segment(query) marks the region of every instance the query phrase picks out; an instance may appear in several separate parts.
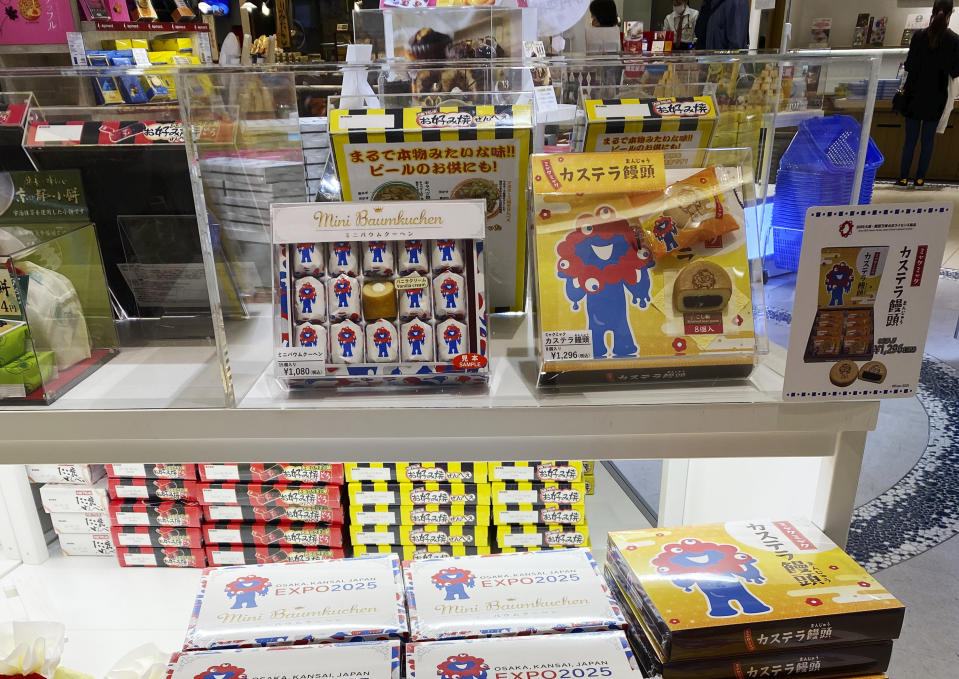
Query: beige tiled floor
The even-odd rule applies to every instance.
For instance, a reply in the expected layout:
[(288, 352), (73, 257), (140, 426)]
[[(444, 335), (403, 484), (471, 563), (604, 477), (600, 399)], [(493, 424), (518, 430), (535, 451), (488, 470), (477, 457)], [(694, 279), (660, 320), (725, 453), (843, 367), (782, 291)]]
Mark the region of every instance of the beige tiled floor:
[(905, 189), (896, 187), (890, 184), (877, 184), (874, 190), (872, 202), (876, 204), (927, 201), (951, 201), (954, 205), (953, 219), (949, 236), (944, 252), (943, 268), (959, 269), (959, 186), (953, 185), (928, 185), (922, 189), (915, 189), (911, 187)]

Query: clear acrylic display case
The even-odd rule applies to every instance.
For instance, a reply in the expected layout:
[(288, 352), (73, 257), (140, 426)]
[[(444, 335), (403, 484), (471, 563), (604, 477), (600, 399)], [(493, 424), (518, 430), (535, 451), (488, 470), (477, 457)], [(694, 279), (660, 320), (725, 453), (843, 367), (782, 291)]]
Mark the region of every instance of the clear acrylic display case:
[(94, 226), (89, 223), (66, 222), (43, 223), (25, 221), (14, 223), (8, 221), (2, 228), (3, 254), (0, 259), (0, 404), (48, 405), (76, 386), (118, 353), (118, 340)]
[[(477, 89), (457, 87), (456, 102), (527, 103), (533, 107), (530, 152), (569, 149), (583, 87), (620, 96), (636, 85), (659, 92), (714, 86), (720, 116), (710, 146), (748, 147), (754, 160), (755, 202), (747, 208), (755, 211), (759, 232), (749, 243), (750, 260), (763, 259), (766, 273), (774, 275), (772, 210), (767, 200), (780, 158), (801, 119), (843, 112), (870, 118), (872, 102), (850, 100), (845, 84), (875, 78), (879, 59), (803, 52), (792, 54), (693, 54), (587, 57), (574, 55), (538, 61), (507, 59), (431, 63), (393, 55), (366, 65), (325, 64), (258, 67), (152, 67), (176, 80), (177, 102), (126, 108), (94, 106), (92, 78), (144, 72), (140, 69), (8, 69), (1, 74), (4, 92), (32, 92), (35, 125), (90, 125), (107, 128), (93, 143), (62, 143), (44, 148), (31, 141), (27, 125), (21, 147), (28, 162), (37, 169), (81, 168), (101, 246), (123, 356), (138, 367), (123, 395), (95, 390), (71, 393), (66, 400), (77, 408), (271, 406), (277, 403), (263, 386), (271, 355), (270, 264), (267, 211), (271, 203), (292, 200), (335, 200), (341, 195), (330, 148), (327, 124), (328, 97), (341, 94), (344, 78), (366, 83), (377, 107), (385, 107), (387, 95), (397, 97), (404, 106), (455, 103), (431, 86), (419, 93), (416, 82), (451, 81), (467, 70)], [(189, 295), (179, 304), (139, 304), (130, 284), (134, 272), (145, 276), (154, 266)], [(500, 350), (528, 352), (533, 345), (524, 322), (494, 317), (491, 324), (493, 363)], [(183, 137), (147, 144), (142, 130), (125, 139), (119, 132), (130, 122), (176, 122)], [(270, 183), (264, 173), (227, 188), (232, 163), (303, 168)], [(549, 72), (557, 106), (537, 106), (531, 95), (535, 69)], [(385, 14), (361, 12), (358, 29), (367, 30), (374, 45)], [(459, 41), (478, 40), (497, 31), (492, 13)], [(142, 387), (157, 374), (151, 365), (178, 365), (151, 388)], [(209, 301), (206, 308), (185, 303), (205, 290)], [(535, 397), (534, 381), (525, 377), (521, 391)], [(788, 309), (789, 299), (774, 304)]]

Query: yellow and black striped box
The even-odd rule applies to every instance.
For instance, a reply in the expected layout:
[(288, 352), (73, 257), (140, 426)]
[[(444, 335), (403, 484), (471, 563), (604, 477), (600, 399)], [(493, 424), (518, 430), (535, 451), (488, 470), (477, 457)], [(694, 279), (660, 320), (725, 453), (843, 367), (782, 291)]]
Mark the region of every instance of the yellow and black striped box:
[(583, 472), (586, 477), (594, 475), (595, 471), (596, 462), (593, 460), (583, 460)]
[(448, 545), (433, 545), (420, 546), (404, 545), (358, 545), (353, 548), (353, 556), (361, 556), (380, 553), (396, 553), (403, 561), (412, 560), (442, 558), (458, 556), (477, 556), (490, 554), (492, 550), (489, 546), (468, 546), (460, 544)]
[(401, 462), (393, 463), (344, 463), (345, 481), (351, 482), (395, 481), (402, 482), (433, 482), (446, 483), (450, 482), (483, 483), (487, 481), (487, 462), (450, 463), (430, 462), (413, 463)]
[(354, 524), (350, 526), (351, 543), (354, 548), (361, 545), (446, 545), (489, 546), (489, 530), (487, 526), (439, 526), (435, 525), (421, 526), (397, 525), (392, 526), (384, 525), (375, 526)]
[(518, 461), (502, 462), (488, 462), (488, 475), (489, 481), (548, 481), (577, 482), (583, 480), (585, 472), (585, 464), (581, 461)]
[(532, 124), (532, 106), (525, 104), (361, 109), (332, 109), (329, 113), (329, 132), (344, 201), (364, 201), (385, 199), (420, 200), (480, 198), (487, 200), (485, 243), (489, 304), (493, 311), (523, 311), (525, 302), (527, 185)]
[(584, 152), (637, 152), (664, 151), (667, 167), (688, 163), (688, 157), (676, 156), (672, 164), (670, 151), (684, 151), (708, 148), (717, 122), (717, 106), (714, 98), (709, 95), (692, 97), (597, 99), (587, 99), (584, 103), (586, 118), (586, 134)]
[(501, 549), (516, 547), (589, 547), (588, 527), (584, 526), (566, 526), (555, 524), (544, 525), (526, 525), (518, 526), (506, 525), (497, 527), (496, 538), (496, 544)]
[(584, 481), (570, 483), (554, 482), (494, 482), (490, 484), (492, 501), (493, 505), (506, 504), (526, 504), (538, 506), (561, 505), (577, 505), (585, 502), (586, 488)]
[(550, 505), (545, 507), (526, 504), (497, 504), (492, 507), (492, 520), (495, 525), (557, 524), (583, 526), (587, 523), (585, 505), (581, 503), (569, 506)]
[(405, 506), (401, 505), (354, 505), (349, 508), (350, 522), (354, 524), (379, 525), (471, 525), (486, 526), (490, 524), (490, 507), (486, 505), (469, 505), (465, 504)]
[(594, 494), (595, 490), (595, 477), (591, 475), (587, 475), (584, 480), (584, 483), (586, 487), (586, 495), (589, 496)]
[(458, 482), (446, 483), (401, 483), (377, 481), (362, 483), (355, 482), (347, 484), (347, 494), (351, 504), (368, 505), (396, 505), (407, 506), (460, 504), (477, 505), (490, 505), (490, 484), (471, 484)]

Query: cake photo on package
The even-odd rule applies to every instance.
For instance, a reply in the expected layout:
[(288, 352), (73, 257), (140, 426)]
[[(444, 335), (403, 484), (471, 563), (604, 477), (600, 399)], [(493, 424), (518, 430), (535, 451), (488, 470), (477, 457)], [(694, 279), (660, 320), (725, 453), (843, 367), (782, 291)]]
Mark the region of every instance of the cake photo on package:
[(708, 525), (613, 532), (608, 537), (607, 564), (614, 578), (636, 608), (664, 662), (839, 644), (857, 644), (898, 638), (904, 617), (904, 605), (810, 522), (803, 520), (757, 520)]
[(583, 548), (557, 551), (456, 558), (440, 562), (416, 561), (405, 564), (404, 570), (412, 640), (418, 641), (583, 631), (620, 630), (626, 625), (618, 606), (613, 599), (589, 551)]
[(184, 645), (184, 650), (261, 646), (339, 641), (365, 641), (406, 638), (408, 632), (398, 558), (390, 553), (354, 559), (225, 567), (204, 571)]
[(615, 679), (625, 679), (632, 676), (641, 677), (625, 634), (621, 631), (603, 631), (578, 634), (422, 642), (408, 644), (406, 648), (407, 679), (470, 679), (520, 677), (520, 679), (574, 677), (611, 677)]
[[(346, 644), (333, 644), (202, 651), (180, 654), (175, 657), (168, 672), (168, 679), (275, 679), (279, 676), (296, 677), (321, 676), (325, 679), (400, 679), (400, 643), (396, 639)], [(314, 675), (321, 670), (322, 675)]]

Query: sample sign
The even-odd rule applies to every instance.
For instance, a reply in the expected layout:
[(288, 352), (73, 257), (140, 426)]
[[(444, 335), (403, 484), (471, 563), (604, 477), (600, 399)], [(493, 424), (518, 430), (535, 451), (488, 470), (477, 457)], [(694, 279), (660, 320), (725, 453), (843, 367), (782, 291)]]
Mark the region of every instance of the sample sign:
[(952, 212), (951, 202), (840, 207), (813, 207), (808, 211), (798, 274), (783, 393), (784, 400), (833, 400), (907, 397), (915, 394), (939, 271)]

